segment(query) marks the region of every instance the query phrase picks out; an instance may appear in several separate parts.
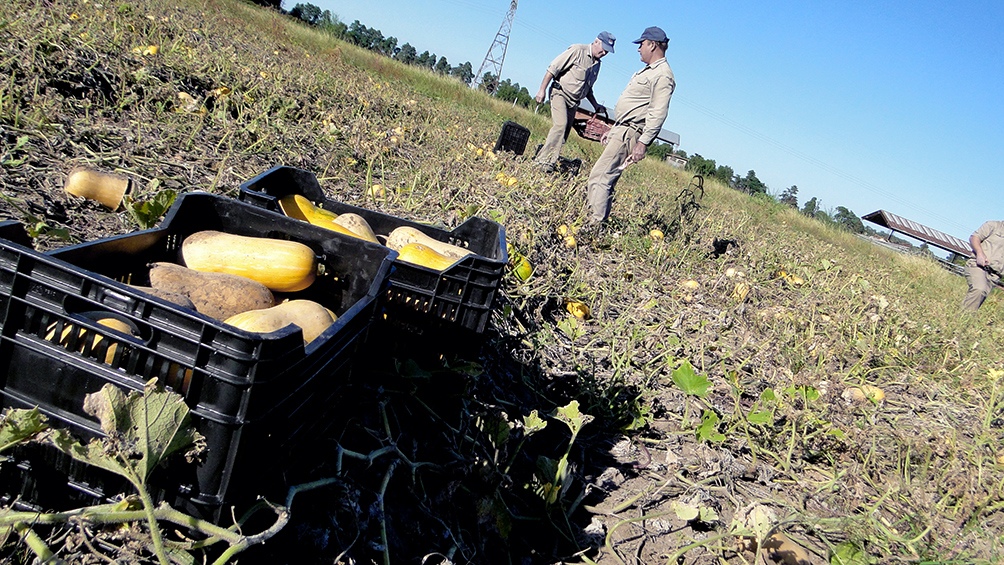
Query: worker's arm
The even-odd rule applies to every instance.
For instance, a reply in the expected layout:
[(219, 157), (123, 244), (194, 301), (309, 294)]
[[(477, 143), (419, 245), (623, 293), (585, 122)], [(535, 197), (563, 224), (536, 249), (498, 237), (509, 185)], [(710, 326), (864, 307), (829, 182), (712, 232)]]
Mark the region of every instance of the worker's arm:
[(546, 93), (547, 87), (553, 79), (553, 75), (550, 71), (546, 71), (537, 93), (535, 99), (537, 103), (543, 103), (546, 98)]
[(974, 252), (977, 265), (984, 268), (987, 264), (987, 260), (982, 247), (982, 242), (978, 235), (975, 233), (970, 236), (969, 241)]

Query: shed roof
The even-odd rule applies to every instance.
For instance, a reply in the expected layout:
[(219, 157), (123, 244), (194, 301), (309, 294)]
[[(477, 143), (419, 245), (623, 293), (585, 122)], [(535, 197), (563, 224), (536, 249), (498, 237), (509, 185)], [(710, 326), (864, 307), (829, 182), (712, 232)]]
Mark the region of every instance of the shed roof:
[(880, 210), (864, 215), (862, 219), (907, 235), (944, 250), (968, 257), (974, 257), (969, 243), (959, 238), (928, 227), (884, 210)]

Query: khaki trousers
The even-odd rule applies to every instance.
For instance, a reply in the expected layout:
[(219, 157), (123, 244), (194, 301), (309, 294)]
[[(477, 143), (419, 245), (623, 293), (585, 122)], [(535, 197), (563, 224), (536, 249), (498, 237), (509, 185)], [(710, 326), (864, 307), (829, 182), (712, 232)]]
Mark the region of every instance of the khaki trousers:
[(537, 164), (546, 165), (554, 165), (557, 161), (564, 143), (566, 142), (570, 132), (577, 104), (571, 102), (561, 91), (552, 88), (550, 96), (552, 126), (543, 145), (534, 160)]
[(602, 223), (609, 217), (615, 186), (623, 171), (618, 169), (624, 162), (630, 153), (631, 149), (640, 137), (640, 132), (633, 128), (622, 125), (612, 127), (607, 136), (607, 144), (602, 154), (592, 168), (587, 183), (587, 201), (588, 223)]
[(971, 259), (966, 262), (966, 277), (969, 289), (963, 301), (962, 306), (964, 310), (975, 311), (979, 309), (999, 278), (998, 276), (990, 274), (977, 266), (975, 260)]

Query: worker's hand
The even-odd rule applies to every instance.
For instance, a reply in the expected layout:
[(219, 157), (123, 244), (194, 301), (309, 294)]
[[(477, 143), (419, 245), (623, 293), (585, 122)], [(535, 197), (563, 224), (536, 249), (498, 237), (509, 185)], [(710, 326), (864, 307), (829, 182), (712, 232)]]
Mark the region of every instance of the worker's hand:
[(601, 136), (600, 141), (601, 145), (607, 146), (609, 139), (609, 129), (608, 131), (603, 133)]
[(546, 95), (545, 91), (543, 90), (539, 90), (535, 97), (535, 101), (539, 104), (544, 102)]
[(985, 254), (981, 253), (977, 253), (975, 259), (978, 266), (982, 268), (987, 266), (988, 262)]
[(631, 163), (635, 163), (641, 161), (646, 156), (647, 147), (644, 143), (636, 142), (633, 146), (631, 152), (628, 157), (628, 159)]

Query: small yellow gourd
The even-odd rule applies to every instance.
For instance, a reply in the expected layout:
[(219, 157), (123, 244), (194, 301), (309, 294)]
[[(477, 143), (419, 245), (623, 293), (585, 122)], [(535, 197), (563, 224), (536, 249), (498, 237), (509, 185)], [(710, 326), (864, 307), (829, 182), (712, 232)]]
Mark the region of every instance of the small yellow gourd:
[(409, 226), (400, 226), (392, 231), (387, 237), (386, 246), (400, 252), (403, 247), (411, 243), (419, 243), (433, 250), (442, 255), (456, 259), (460, 259), (473, 253), (464, 248), (439, 241), (429, 236), (417, 229)]
[(279, 292), (295, 292), (309, 287), (315, 279), (317, 270), (315, 254), (311, 248), (299, 242), (237, 235), (211, 230), (204, 230), (188, 236), (182, 243), (182, 255), (185, 266), (198, 271), (239, 275), (261, 283), (271, 290)]
[(309, 343), (318, 337), (321, 333), (335, 322), (337, 318), (331, 310), (311, 300), (299, 299), (284, 302), (270, 308), (247, 311), (228, 318), (225, 323), (249, 332), (260, 333), (269, 333), (283, 328), (291, 324), (296, 324), (301, 329), (305, 343)]
[(402, 261), (429, 268), (438, 271), (443, 271), (458, 261), (457, 258), (445, 256), (430, 247), (420, 243), (413, 242), (405, 245), (398, 251), (398, 259)]

